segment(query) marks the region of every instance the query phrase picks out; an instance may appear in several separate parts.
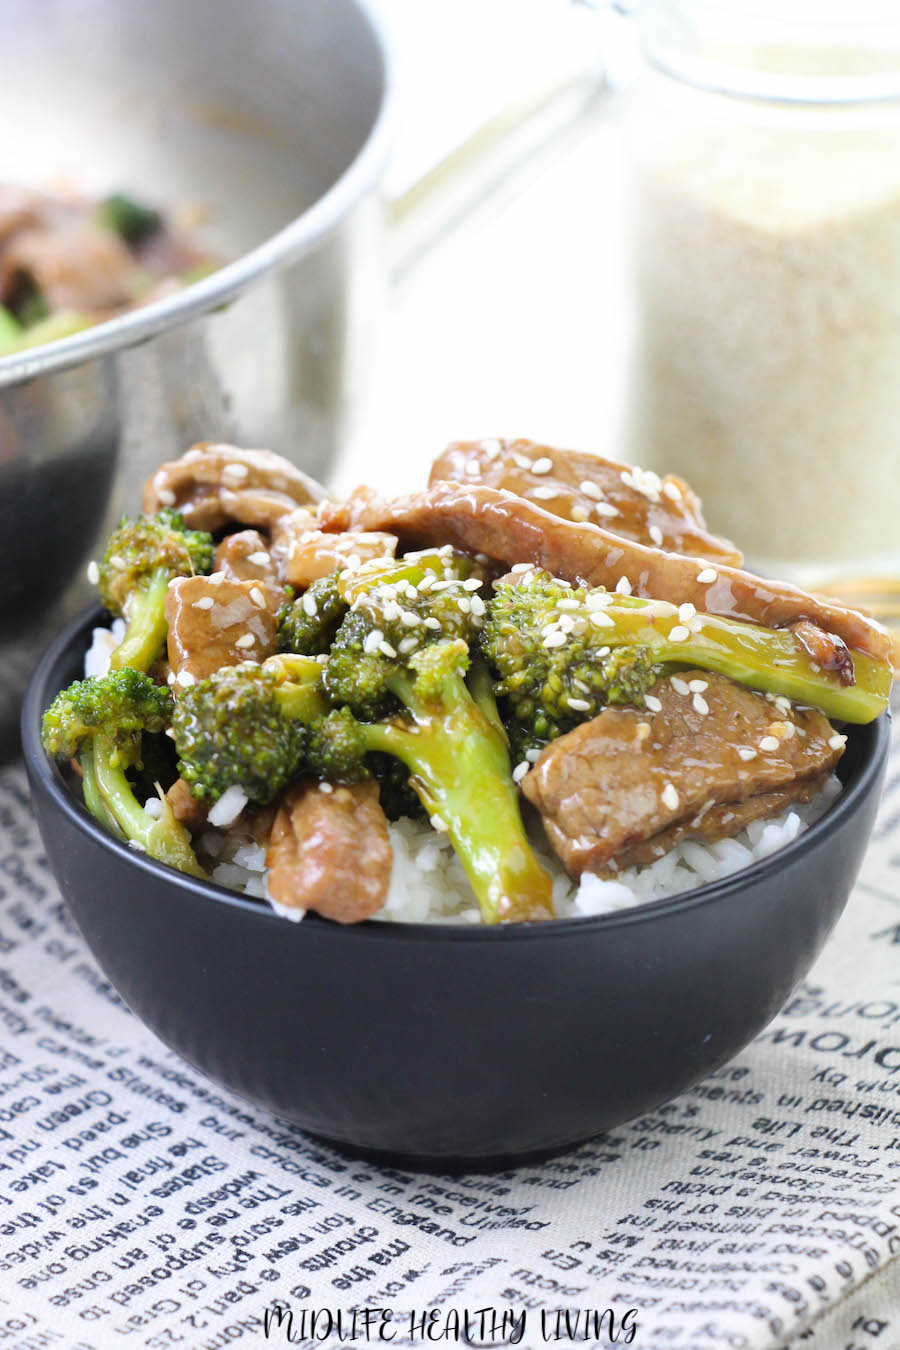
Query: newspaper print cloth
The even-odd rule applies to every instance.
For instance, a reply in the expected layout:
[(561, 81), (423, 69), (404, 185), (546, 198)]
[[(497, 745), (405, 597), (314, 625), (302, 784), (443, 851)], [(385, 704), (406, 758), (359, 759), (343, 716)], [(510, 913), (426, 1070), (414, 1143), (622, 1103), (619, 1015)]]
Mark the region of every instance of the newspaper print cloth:
[(96, 967), (68, 917), (42, 854), (21, 767), (0, 771), (0, 1350), (105, 1350), (109, 1347), (196, 1350), (274, 1345), (635, 1345), (641, 1350), (900, 1350), (900, 903), (900, 743), (896, 742), (885, 798), (862, 878), (820, 961), (771, 1026), (737, 1059), (668, 1105), (548, 1162), (491, 1175), (437, 1176), (362, 1165), (243, 1102), (186, 1066), (132, 1016)]

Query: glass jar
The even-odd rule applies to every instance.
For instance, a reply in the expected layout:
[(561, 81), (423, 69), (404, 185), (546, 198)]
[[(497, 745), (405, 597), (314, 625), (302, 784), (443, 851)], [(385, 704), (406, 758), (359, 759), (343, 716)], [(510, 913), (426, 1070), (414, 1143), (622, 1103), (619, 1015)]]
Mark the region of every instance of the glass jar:
[(636, 212), (633, 219), (637, 322), (626, 444), (634, 462), (683, 474), (700, 493), (709, 526), (738, 540), (752, 565), (814, 585), (843, 574), (900, 571), (900, 2), (891, 0), (642, 0), (639, 17), (645, 67), (628, 97)]

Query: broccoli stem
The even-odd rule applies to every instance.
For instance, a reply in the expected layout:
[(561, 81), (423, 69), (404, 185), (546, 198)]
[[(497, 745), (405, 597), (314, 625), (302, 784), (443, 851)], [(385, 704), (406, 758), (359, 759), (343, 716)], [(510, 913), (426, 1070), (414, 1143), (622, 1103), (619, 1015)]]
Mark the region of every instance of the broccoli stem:
[(461, 676), (453, 672), (444, 681), (443, 696), (437, 705), (427, 705), (414, 695), (410, 683), (401, 675), (389, 679), (390, 686), (412, 714), (411, 726), (399, 720), (360, 725), (366, 749), (394, 755), (410, 770), (410, 783), (433, 820), (445, 827), (476, 895), (485, 923), (552, 919), (552, 880), (537, 861), (526, 835), (519, 808), (517, 789), (512, 781), (506, 738), (474, 701)]
[(146, 672), (154, 662), (166, 640), (167, 626), (164, 610), (164, 603), (171, 573), (167, 568), (157, 568), (136, 586), (129, 600), (126, 634), (119, 646), (113, 651), (110, 663), (111, 670), (129, 667)]
[(100, 824), (122, 838), (122, 832), (106, 810), (99, 787), (95, 770), (93, 744), (87, 744), (77, 758), (82, 771), (82, 790), (85, 804), (90, 812)]
[(94, 747), (93, 766), (97, 789), (106, 810), (125, 837), (140, 844), (149, 856), (191, 875), (205, 879), (206, 875), (195, 856), (185, 829), (175, 818), (168, 802), (162, 797), (163, 813), (158, 821), (137, 802), (125, 771), (125, 764), (120, 761), (115, 751), (101, 744)]
[(851, 685), (842, 684), (837, 673), (820, 668), (791, 629), (776, 630), (708, 614), (696, 615), (698, 632), (690, 631), (682, 641), (671, 640), (672, 629), (685, 626), (673, 605), (624, 597), (603, 611), (613, 626), (597, 628), (597, 638), (613, 647), (625, 644), (646, 647), (653, 664), (671, 664), (714, 671), (757, 690), (783, 695), (794, 702), (818, 707), (830, 718), (851, 723), (869, 723), (886, 708), (893, 676), (889, 666), (854, 649), (852, 656), (856, 681)]

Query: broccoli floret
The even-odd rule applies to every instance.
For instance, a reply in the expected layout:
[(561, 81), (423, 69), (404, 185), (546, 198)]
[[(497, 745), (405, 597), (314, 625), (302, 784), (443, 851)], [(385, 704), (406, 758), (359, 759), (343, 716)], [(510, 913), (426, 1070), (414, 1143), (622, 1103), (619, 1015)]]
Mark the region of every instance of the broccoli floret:
[(162, 227), (163, 221), (160, 213), (139, 203), (123, 194), (117, 193), (110, 196), (103, 201), (99, 209), (99, 215), (102, 225), (120, 236), (127, 245), (134, 246), (143, 242)]
[(57, 758), (76, 759), (81, 769), (85, 804), (102, 825), (138, 846), (158, 860), (198, 877), (205, 876), (193, 853), (187, 834), (163, 797), (159, 820), (147, 812), (138, 800), (127, 774), (142, 766), (142, 734), (161, 734), (168, 726), (173, 706), (169, 691), (156, 685), (150, 677), (133, 669), (122, 669), (104, 677), (77, 681), (58, 695), (42, 718), (42, 742), (47, 752)]
[(326, 653), (348, 606), (341, 590), (337, 572), (313, 582), (303, 594), (286, 602), (279, 611), (278, 651), (309, 655)]
[(393, 568), (381, 567), (377, 577), (353, 578), (344, 585), (352, 605), (336, 634), (323, 677), (323, 690), (333, 703), (344, 706), (356, 721), (360, 754), (376, 752), (394, 757), (408, 769), (410, 783), (436, 828), (448, 832), (488, 922), (551, 917), (551, 884), (527, 840), (512, 779), (507, 742), (485, 681), (478, 679), (475, 697), (467, 684), (471, 647), (476, 644), (486, 607), (479, 593), (486, 580), (484, 570), (470, 558), (444, 551), (399, 559)]
[(842, 684), (839, 674), (821, 669), (791, 629), (774, 630), (756, 624), (695, 612), (693, 607), (607, 592), (602, 588), (577, 588), (533, 568), (516, 581), (497, 583), (482, 635), (482, 649), (498, 679), (494, 689), (507, 712), (511, 739), (521, 752), (537, 748), (599, 712), (608, 702), (642, 705), (647, 691), (663, 673), (688, 668), (712, 670), (750, 687), (821, 708), (827, 716), (850, 722), (866, 722), (883, 710), (891, 683), (886, 665), (854, 651), (855, 684)]
[(266, 804), (305, 767), (310, 741), (309, 727), (330, 711), (318, 692), (322, 666), (303, 656), (283, 656), (260, 665), (251, 661), (225, 667), (181, 692), (175, 705), (172, 726), (180, 759), (178, 767), (193, 796), (202, 801), (215, 802), (230, 786), (240, 787), (254, 803)]
[(133, 520), (124, 518), (111, 535), (99, 568), (98, 586), (103, 604), (115, 616), (124, 616), (127, 622), (125, 638), (112, 654), (111, 669), (129, 667), (146, 672), (156, 658), (166, 638), (167, 627), (164, 612), (165, 595), (170, 580), (174, 577), (208, 573), (212, 565), (214, 553), (212, 537), (207, 533), (187, 529), (180, 514), (167, 508), (154, 515), (142, 515)]

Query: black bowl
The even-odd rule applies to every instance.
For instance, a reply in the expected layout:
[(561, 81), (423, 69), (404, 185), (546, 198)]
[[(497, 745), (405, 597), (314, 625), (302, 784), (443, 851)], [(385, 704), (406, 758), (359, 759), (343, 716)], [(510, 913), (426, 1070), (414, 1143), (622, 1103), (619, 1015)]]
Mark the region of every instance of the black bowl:
[(809, 968), (848, 899), (870, 834), (888, 750), (888, 718), (852, 730), (840, 770), (845, 790), (817, 823), (780, 852), (720, 882), (611, 916), (499, 928), (368, 922), (347, 928), (313, 917), (292, 925), (261, 904), (155, 864), (109, 836), (81, 806), (39, 744), (40, 715), (58, 691), (77, 676), (97, 610), (63, 631), (37, 666), (23, 708), (23, 738), (35, 809), (52, 867), (76, 922), (105, 974), (138, 1016), (191, 1064), (249, 1100), (335, 1143), (424, 1166), (480, 1166), (537, 1156), (576, 1143), (663, 1103), (736, 1054), (772, 1018)]

